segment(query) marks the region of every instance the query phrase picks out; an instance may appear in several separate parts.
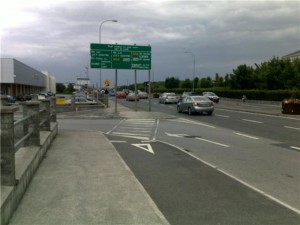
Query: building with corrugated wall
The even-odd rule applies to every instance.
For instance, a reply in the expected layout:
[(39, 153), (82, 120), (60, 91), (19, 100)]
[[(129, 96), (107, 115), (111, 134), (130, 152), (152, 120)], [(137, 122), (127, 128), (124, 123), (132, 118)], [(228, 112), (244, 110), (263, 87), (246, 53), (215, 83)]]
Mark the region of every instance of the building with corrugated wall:
[(47, 75), (15, 59), (11, 58), (1, 58), (1, 66), (0, 70), (1, 74), (1, 81), (0, 79), (1, 87), (1, 94), (14, 96), (37, 93), (49, 91), (55, 93), (55, 83), (55, 78), (47, 73)]

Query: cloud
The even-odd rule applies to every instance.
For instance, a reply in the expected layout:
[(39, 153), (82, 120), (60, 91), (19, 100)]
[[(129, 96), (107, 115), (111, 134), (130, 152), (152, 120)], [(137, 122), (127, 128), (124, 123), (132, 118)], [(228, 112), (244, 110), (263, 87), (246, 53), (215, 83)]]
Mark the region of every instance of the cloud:
[[(84, 69), (89, 63), (89, 51), (90, 43), (99, 43), (99, 27), (101, 22), (108, 19), (118, 19), (117, 23), (107, 22), (102, 25), (101, 39), (102, 43), (152, 45), (152, 66), (157, 80), (162, 80), (171, 75), (181, 78), (185, 78), (191, 75), (193, 61), (190, 55), (183, 53), (190, 50), (196, 55), (196, 75), (201, 76), (213, 75), (217, 73), (224, 75), (240, 64), (252, 64), (267, 60), (274, 56), (281, 56), (297, 50), (300, 35), (299, 26), (299, 1), (229, 1), (114, 1), (68, 1), (56, 1), (52, 2), (42, 1), (26, 2), (14, 8), (11, 4), (6, 11), (13, 10), (17, 18), (9, 19), (11, 14), (1, 15), (1, 32), (1, 56), (15, 58), (35, 68), (48, 71), (56, 76), (58, 81), (65, 81), (74, 82), (77, 76), (84, 75)], [(132, 71), (120, 71), (123, 76), (119, 78), (120, 84), (132, 79)], [(90, 69), (90, 76), (93, 83), (98, 82), (99, 70)], [(102, 76), (113, 77), (113, 71), (104, 71)], [(143, 78), (145, 72), (140, 71)]]

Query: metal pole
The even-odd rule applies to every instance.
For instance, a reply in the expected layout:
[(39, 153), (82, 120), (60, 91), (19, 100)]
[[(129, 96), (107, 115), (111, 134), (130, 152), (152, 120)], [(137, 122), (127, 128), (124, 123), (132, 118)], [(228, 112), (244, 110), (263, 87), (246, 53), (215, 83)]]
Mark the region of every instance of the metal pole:
[(193, 64), (194, 62), (193, 67), (193, 85), (192, 83), (193, 87), (193, 93), (194, 91), (195, 86), (194, 88), (195, 76), (195, 56), (193, 53), (194, 60)]
[(150, 76), (151, 71), (149, 69), (148, 74), (148, 92), (149, 106), (149, 112), (151, 112), (151, 74)]
[[(101, 44), (101, 30), (103, 23), (108, 22), (119, 22), (116, 20), (106, 20), (102, 22), (99, 27), (99, 44)], [(102, 79), (101, 68), (101, 64), (100, 66), (100, 75), (99, 73), (100, 77), (100, 82), (99, 87), (100, 85), (100, 91), (102, 88)]]
[(137, 70), (134, 70), (135, 80), (135, 111), (137, 111)]
[(115, 113), (117, 113), (117, 70), (115, 70)]

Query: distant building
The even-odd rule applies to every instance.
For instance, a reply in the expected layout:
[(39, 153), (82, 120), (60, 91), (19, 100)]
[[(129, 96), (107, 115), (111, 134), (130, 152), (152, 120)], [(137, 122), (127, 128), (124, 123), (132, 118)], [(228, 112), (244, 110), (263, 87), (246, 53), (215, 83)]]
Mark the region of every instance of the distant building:
[(292, 53), (291, 53), (282, 57), (282, 59), (290, 59), (292, 61), (298, 58), (299, 60), (300, 58), (300, 50), (297, 51)]
[(89, 88), (90, 83), (90, 79), (88, 78), (77, 78), (77, 82), (75, 86), (74, 84), (74, 89), (78, 90), (87, 89), (88, 86)]
[(1, 58), (1, 69), (0, 67), (1, 74), (1, 78), (0, 82), (1, 86), (1, 94), (16, 96), (26, 94), (38, 93), (46, 91), (51, 91), (55, 93), (54, 85), (55, 88), (55, 78), (49, 74), (45, 74), (15, 59), (11, 58)]

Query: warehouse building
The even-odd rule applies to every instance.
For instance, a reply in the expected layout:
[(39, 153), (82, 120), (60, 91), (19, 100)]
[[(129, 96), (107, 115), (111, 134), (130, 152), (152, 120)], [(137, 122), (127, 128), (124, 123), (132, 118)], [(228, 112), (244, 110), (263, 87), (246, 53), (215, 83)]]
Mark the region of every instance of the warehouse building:
[(49, 92), (56, 93), (56, 81), (54, 76), (50, 76), (48, 72), (41, 72), (15, 59), (11, 58), (1, 58), (1, 69), (0, 67), (1, 75), (1, 81), (0, 79), (1, 87), (1, 94), (4, 95), (18, 96), (21, 95), (37, 93), (45, 92)]

